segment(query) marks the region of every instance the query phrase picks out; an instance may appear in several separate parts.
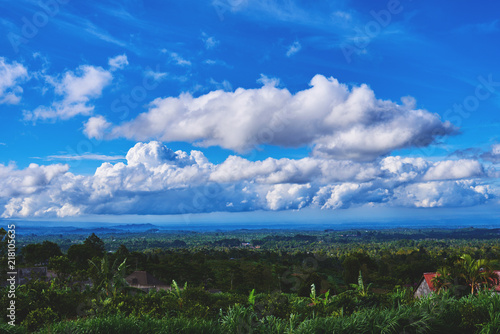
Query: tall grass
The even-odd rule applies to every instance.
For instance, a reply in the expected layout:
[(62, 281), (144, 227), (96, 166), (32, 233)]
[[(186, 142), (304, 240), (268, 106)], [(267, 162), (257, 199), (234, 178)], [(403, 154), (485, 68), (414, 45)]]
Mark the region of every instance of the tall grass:
[(116, 334), (150, 334), (154, 333), (163, 334), (196, 333), (217, 334), (222, 333), (214, 322), (200, 319), (171, 318), (155, 319), (148, 317), (144, 317), (140, 318), (131, 316), (115, 315), (117, 316), (109, 316), (101, 318), (97, 317), (71, 321), (61, 322), (45, 328), (38, 333), (43, 334), (93, 334), (97, 333)]
[(27, 329), (25, 327), (21, 326), (14, 326), (4, 323), (0, 323), (0, 333), (11, 334), (24, 334), (28, 333)]
[[(402, 298), (388, 306), (368, 307), (357, 309), (351, 314), (340, 312), (333, 312), (328, 316), (303, 316), (296, 311), (286, 316), (281, 317), (257, 310), (253, 305), (234, 304), (225, 312), (221, 310), (217, 320), (208, 320), (193, 316), (188, 318), (185, 316), (160, 318), (147, 315), (139, 316), (121, 313), (113, 315), (102, 314), (101, 316), (69, 321), (64, 321), (49, 325), (37, 333), (44, 334), (90, 334), (96, 333), (119, 334), (146, 334), (153, 333), (164, 334), (200, 333), (215, 334), (222, 333), (303, 334), (326, 333), (378, 333), (383, 334), (390, 333), (401, 334), (446, 333), (467, 334), (471, 333), (488, 334), (500, 334), (500, 296), (487, 291), (476, 295), (457, 298), (451, 293), (447, 292), (412, 301), (406, 305)], [(0, 333), (24, 334), (28, 332), (23, 326), (13, 327), (0, 323)]]

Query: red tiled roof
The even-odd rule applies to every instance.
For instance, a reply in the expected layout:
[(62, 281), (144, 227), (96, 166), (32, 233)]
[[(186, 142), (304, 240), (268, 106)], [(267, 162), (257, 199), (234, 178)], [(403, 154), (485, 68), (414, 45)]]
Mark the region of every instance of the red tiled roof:
[[(429, 272), (423, 274), (425, 280), (429, 287), (431, 291), (435, 291), (436, 289), (433, 284), (432, 281), (432, 279), (438, 274), (434, 272)], [(500, 284), (498, 284), (494, 286), (495, 290), (500, 292)], [(498, 276), (500, 279), (500, 271), (494, 271)]]
[[(495, 290), (499, 292), (500, 292), (500, 284), (498, 284), (495, 286)], [(494, 271), (495, 275), (496, 273), (499, 278), (500, 280), (500, 271)]]
[(430, 272), (428, 273), (424, 273), (423, 275), (425, 280), (429, 287), (431, 291), (435, 291), (436, 290), (432, 282), (432, 280), (437, 274), (434, 272)]

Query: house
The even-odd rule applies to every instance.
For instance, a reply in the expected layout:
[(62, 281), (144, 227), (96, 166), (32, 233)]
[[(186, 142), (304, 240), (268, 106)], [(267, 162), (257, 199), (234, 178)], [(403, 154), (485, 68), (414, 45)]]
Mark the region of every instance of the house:
[(160, 290), (171, 290), (171, 286), (164, 283), (145, 271), (136, 271), (131, 274), (125, 278), (126, 282), (132, 287), (140, 289), (146, 292), (153, 290), (159, 291)]
[[(22, 285), (27, 283), (32, 280), (37, 279), (43, 281), (51, 280), (57, 276), (53, 271), (49, 270), (44, 265), (39, 267), (34, 267), (18, 268), (14, 270), (15, 274), (10, 274), (10, 276), (15, 276), (15, 285)], [(0, 282), (0, 286), (5, 286), (9, 282)]]
[(431, 292), (435, 292), (436, 290), (432, 282), (432, 280), (437, 274), (434, 272), (430, 272), (428, 273), (424, 273), (414, 293), (414, 297), (419, 298), (429, 295)]
[[(414, 297), (416, 298), (420, 298), (424, 296), (426, 296), (433, 292), (436, 292), (436, 288), (434, 286), (432, 282), (433, 278), (438, 274), (435, 272), (427, 272), (429, 273), (424, 273), (421, 279), (418, 284), (416, 289), (414, 293)], [(498, 284), (494, 286), (494, 288), (497, 293), (500, 293), (500, 284)], [(494, 271), (494, 272), (500, 279), (500, 271)]]

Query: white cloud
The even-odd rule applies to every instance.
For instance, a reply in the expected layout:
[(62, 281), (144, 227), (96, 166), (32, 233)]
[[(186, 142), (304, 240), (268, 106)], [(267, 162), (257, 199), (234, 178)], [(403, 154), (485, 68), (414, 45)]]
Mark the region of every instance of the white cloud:
[(458, 207), (478, 205), (485, 202), (491, 196), (490, 191), (487, 186), (479, 185), (470, 180), (461, 180), (459, 181), (451, 181), (429, 182), (411, 184), (394, 190), (395, 194), (395, 204), (406, 206), (411, 206), (427, 208), (434, 207)]
[(112, 58), (109, 58), (108, 63), (112, 71), (119, 69), (123, 69), (125, 67), (129, 64), (126, 54), (122, 54), (124, 55), (119, 55)]
[(108, 128), (110, 128), (112, 124), (107, 121), (103, 116), (99, 115), (94, 117), (89, 118), (87, 122), (84, 123), (84, 129), (83, 131), (85, 135), (89, 138), (91, 138), (102, 139), (104, 134)]
[(315, 204), (319, 205), (323, 209), (332, 209), (347, 208), (360, 202), (354, 198), (358, 196), (364, 197), (372, 187), (373, 183), (364, 183), (360, 184), (347, 182), (342, 184), (330, 186), (324, 186), (318, 191), (313, 200)]
[(203, 147), (216, 145), (239, 152), (247, 151), (265, 143), (285, 147), (313, 146), (313, 155), (330, 158), (368, 161), (387, 154), (396, 149), (431, 145), (438, 137), (455, 133), (456, 128), (448, 122), (442, 122), (438, 115), (425, 110), (412, 108), (407, 104), (400, 105), (394, 102), (376, 99), (373, 91), (366, 85), (350, 88), (335, 79), (317, 75), (311, 81), (311, 88), (292, 94), (287, 89), (276, 87), (276, 82), (265, 82), (263, 87), (256, 89), (237, 88), (234, 92), (213, 91), (196, 98), (187, 92), (177, 97), (158, 98), (151, 103), (149, 111), (141, 114), (137, 118), (112, 129), (112, 137), (122, 137), (138, 140), (157, 138), (163, 141), (188, 141)]
[(169, 61), (177, 65), (182, 66), (190, 66), (192, 65), (191, 61), (184, 59), (182, 56), (175, 52), (171, 52), (166, 49), (162, 49), (161, 52), (169, 55)]
[(96, 67), (89, 65), (81, 65), (75, 72), (71, 71), (65, 72), (61, 78), (57, 78), (47, 77), (47, 79), (54, 87), (55, 93), (62, 98), (53, 102), (51, 107), (41, 106), (32, 111), (24, 111), (24, 119), (35, 122), (39, 119), (68, 119), (78, 115), (89, 115), (94, 110), (94, 106), (90, 103), (91, 99), (99, 98), (104, 88), (110, 84), (113, 78), (112, 74), (101, 67)]
[(28, 78), (28, 71), (23, 65), (16, 62), (8, 63), (4, 57), (0, 57), (0, 104), (16, 104), (20, 102), (23, 90), (19, 83), (21, 83)]
[(204, 44), (206, 49), (209, 50), (214, 49), (220, 42), (217, 40), (216, 40), (214, 36), (210, 36), (204, 32), (202, 34), (202, 40)]
[(203, 64), (214, 66), (216, 65), (221, 66), (232, 69), (234, 67), (224, 62), (226, 61), (210, 59), (207, 59), (203, 61)]
[(290, 56), (294, 55), (301, 50), (302, 46), (301, 46), (300, 42), (296, 41), (289, 46), (287, 51), (286, 54), (287, 57), (292, 57)]
[(145, 75), (145, 76), (153, 78), (155, 81), (159, 81), (165, 79), (168, 75), (168, 73), (166, 72), (153, 71), (151, 68), (144, 73)]
[(484, 172), (482, 165), (476, 160), (469, 160), (464, 159), (456, 161), (451, 160), (445, 161), (441, 161), (437, 163), (428, 170), (424, 176), (422, 180), (438, 180), (455, 179), (472, 178), (482, 176)]
[[(111, 156), (91, 175), (74, 175), (68, 172), (68, 166), (58, 164), (46, 166), (32, 165), (19, 171), (14, 165), (0, 166), (0, 213), (4, 218), (19, 217), (67, 216), (89, 214), (173, 214), (227, 211), (278, 210), (297, 210), (307, 207), (328, 210), (344, 209), (355, 206), (442, 207), (475, 206), (496, 198), (498, 191), (495, 187), (482, 183), (480, 175), (475, 175), (475, 164), (467, 161), (429, 161), (419, 158), (388, 157), (371, 162), (339, 161), (314, 157), (299, 159), (268, 159), (261, 161), (252, 161), (232, 155), (221, 164), (213, 164), (199, 151), (174, 151), (159, 142), (138, 143), (128, 151), (125, 162), (108, 163), (118, 157)], [(107, 157), (95, 154), (81, 157), (101, 160)], [(451, 172), (447, 175), (440, 172), (442, 166), (447, 166)], [(77, 157), (68, 155), (55, 157), (72, 159)], [(464, 174), (463, 169), (472, 171)]]
[(272, 189), (267, 192), (266, 197), (267, 202), (269, 209), (274, 210), (278, 210), (299, 209), (305, 207), (310, 201), (310, 194), (311, 184), (305, 184), (303, 185), (299, 184), (277, 184), (272, 187)]
[(45, 166), (40, 166), (36, 164), (30, 164), (29, 167), (23, 170), (17, 170), (14, 165), (7, 165), (7, 166), (0, 164), (0, 198), (6, 198), (37, 193), (51, 183), (54, 179), (68, 171), (69, 166), (60, 164)]

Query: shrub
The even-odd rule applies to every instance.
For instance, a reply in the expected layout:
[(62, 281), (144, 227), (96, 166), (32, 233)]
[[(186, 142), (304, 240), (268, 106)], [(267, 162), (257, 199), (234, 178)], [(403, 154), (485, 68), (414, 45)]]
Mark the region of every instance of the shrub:
[(57, 314), (49, 307), (41, 309), (32, 310), (23, 321), (22, 324), (24, 326), (30, 331), (35, 331), (42, 327), (43, 325), (52, 323), (58, 320)]

